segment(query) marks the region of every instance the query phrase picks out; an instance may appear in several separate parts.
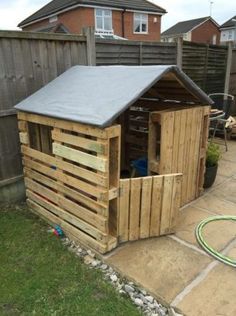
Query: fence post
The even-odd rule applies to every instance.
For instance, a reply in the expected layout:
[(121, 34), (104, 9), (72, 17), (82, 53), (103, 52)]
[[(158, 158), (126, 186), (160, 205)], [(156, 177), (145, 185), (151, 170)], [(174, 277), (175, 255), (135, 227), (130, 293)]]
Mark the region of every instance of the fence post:
[(142, 65), (143, 63), (143, 44), (144, 43), (140, 42), (139, 49), (139, 65)]
[(87, 62), (88, 66), (96, 66), (96, 53), (95, 36), (95, 32), (93, 27), (85, 27), (87, 28), (83, 28), (83, 35), (86, 36), (87, 46)]
[(227, 62), (226, 71), (225, 82), (224, 93), (228, 94), (229, 93), (230, 77), (231, 73), (232, 59), (232, 44), (233, 43), (229, 42), (228, 47), (228, 51)]
[(177, 66), (181, 69), (182, 69), (183, 57), (183, 39), (182, 37), (178, 37), (177, 40)]

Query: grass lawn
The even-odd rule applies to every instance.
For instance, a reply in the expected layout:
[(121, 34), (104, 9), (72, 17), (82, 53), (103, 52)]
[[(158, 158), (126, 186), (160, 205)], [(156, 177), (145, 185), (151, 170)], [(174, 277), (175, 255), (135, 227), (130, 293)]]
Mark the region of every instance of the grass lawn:
[(102, 272), (90, 269), (81, 262), (79, 258), (69, 251), (55, 236), (48, 233), (46, 224), (28, 211), (26, 205), (21, 207), (11, 207), (5, 208), (1, 207), (0, 212), (0, 315), (51, 315), (61, 315), (65, 316), (82, 315), (89, 316), (94, 315), (98, 316), (107, 315), (123, 315), (127, 316), (140, 315), (135, 306), (128, 300), (118, 295), (118, 294), (112, 286), (104, 281), (102, 276)]

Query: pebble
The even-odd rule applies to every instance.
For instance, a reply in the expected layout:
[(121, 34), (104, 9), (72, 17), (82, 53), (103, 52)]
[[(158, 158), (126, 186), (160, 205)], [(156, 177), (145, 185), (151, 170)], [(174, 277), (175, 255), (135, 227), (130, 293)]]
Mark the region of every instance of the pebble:
[(152, 304), (154, 302), (154, 298), (151, 296), (145, 296), (145, 298), (148, 302)]
[(90, 265), (94, 260), (91, 256), (87, 255), (84, 257), (84, 262), (86, 265)]
[(133, 287), (127, 284), (124, 286), (125, 291), (128, 293), (134, 292), (135, 291)]
[(97, 260), (93, 260), (91, 264), (92, 267), (97, 267), (99, 263)]
[(102, 264), (100, 268), (103, 270), (105, 270), (109, 267), (105, 264)]
[(137, 298), (135, 298), (134, 303), (138, 306), (142, 307), (143, 305), (143, 301), (141, 299)]
[(95, 257), (95, 252), (94, 254), (91, 250), (87, 250), (87, 254), (93, 258)]
[(110, 276), (111, 281), (113, 282), (117, 282), (118, 279), (116, 275), (114, 274)]
[(130, 298), (141, 312), (145, 315), (150, 316), (184, 316), (179, 314), (172, 308), (168, 309), (160, 304), (150, 295), (143, 289), (139, 289), (133, 282), (128, 282), (124, 283), (124, 280), (119, 278), (113, 268), (106, 264), (96, 259), (95, 253), (90, 250), (83, 249), (80, 245), (76, 245), (72, 240), (71, 242), (68, 238), (64, 238), (62, 242), (68, 246), (69, 251), (75, 252), (77, 256), (83, 258), (85, 264), (90, 266), (91, 269), (99, 269), (104, 272), (105, 278), (111, 281), (114, 286), (119, 293), (119, 294), (124, 295), (128, 294)]

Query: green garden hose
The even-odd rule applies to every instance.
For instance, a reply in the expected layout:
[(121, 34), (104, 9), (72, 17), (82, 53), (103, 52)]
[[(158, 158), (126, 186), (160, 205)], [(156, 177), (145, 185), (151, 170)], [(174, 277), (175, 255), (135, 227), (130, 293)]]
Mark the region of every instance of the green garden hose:
[(224, 263), (233, 267), (236, 267), (236, 260), (234, 260), (218, 252), (207, 244), (207, 243), (204, 239), (203, 234), (202, 236), (202, 231), (205, 226), (211, 222), (225, 220), (231, 220), (236, 221), (236, 216), (214, 216), (204, 220), (197, 226), (196, 231), (196, 237), (198, 242), (203, 249), (209, 254), (220, 261)]

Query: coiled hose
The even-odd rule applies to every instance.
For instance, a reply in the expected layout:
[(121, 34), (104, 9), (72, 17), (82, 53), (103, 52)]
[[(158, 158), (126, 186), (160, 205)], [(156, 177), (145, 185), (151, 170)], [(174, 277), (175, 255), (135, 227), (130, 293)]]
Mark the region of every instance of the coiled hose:
[(235, 267), (236, 267), (236, 260), (234, 260), (218, 252), (210, 246), (208, 245), (203, 236), (202, 233), (204, 227), (211, 222), (217, 221), (221, 221), (221, 220), (225, 221), (229, 220), (232, 221), (236, 221), (236, 216), (214, 216), (206, 219), (201, 222), (200, 223), (197, 227), (195, 232), (196, 234), (196, 238), (201, 247), (209, 254), (220, 261), (230, 266)]

